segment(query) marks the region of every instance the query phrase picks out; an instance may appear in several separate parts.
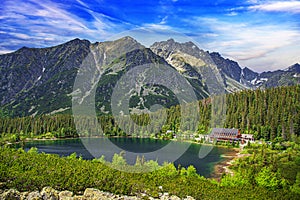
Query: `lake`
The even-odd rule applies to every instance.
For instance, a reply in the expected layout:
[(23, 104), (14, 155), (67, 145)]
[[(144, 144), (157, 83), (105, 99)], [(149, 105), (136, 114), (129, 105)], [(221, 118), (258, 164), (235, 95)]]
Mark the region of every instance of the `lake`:
[[(124, 156), (128, 164), (134, 164), (136, 160), (136, 155), (145, 156), (146, 160), (156, 160), (161, 164), (166, 161), (173, 162), (176, 166), (180, 165), (187, 168), (189, 165), (193, 165), (196, 169), (197, 173), (205, 177), (209, 177), (213, 170), (214, 165), (220, 162), (224, 159), (222, 155), (231, 153), (234, 151), (230, 148), (214, 147), (209, 146), (209, 153), (201, 159), (198, 155), (201, 148), (206, 147), (198, 144), (183, 142), (172, 142), (165, 140), (159, 140), (147, 138), (82, 138), (80, 139), (53, 140), (43, 141), (31, 141), (26, 143), (24, 148), (26, 151), (33, 147), (37, 147), (39, 152), (43, 152), (53, 154), (57, 154), (61, 156), (67, 156), (74, 152), (86, 159), (91, 159), (104, 155), (107, 161), (111, 161), (114, 154), (122, 151), (126, 151)], [(184, 146), (184, 153), (178, 151)], [(170, 146), (172, 147), (168, 149), (164, 152), (164, 148)], [(174, 160), (177, 156), (178, 158)]]

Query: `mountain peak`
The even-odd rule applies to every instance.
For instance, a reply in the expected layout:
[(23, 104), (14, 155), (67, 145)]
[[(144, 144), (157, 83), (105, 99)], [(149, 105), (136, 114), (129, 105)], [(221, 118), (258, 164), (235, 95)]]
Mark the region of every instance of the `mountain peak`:
[(85, 42), (90, 43), (90, 41), (85, 39), (82, 39), (76, 38), (74, 39), (73, 39), (65, 43), (65, 44), (69, 44), (70, 42), (70, 44), (74, 43), (77, 44), (81, 42)]
[(210, 55), (218, 57), (222, 57), (221, 56), (219, 52), (210, 52), (212, 53), (208, 52)]
[(297, 63), (287, 68), (285, 71), (296, 72), (296, 73), (300, 73), (300, 64)]
[(167, 39), (169, 40), (164, 41), (156, 42), (152, 45), (150, 46), (154, 46), (161, 45), (159, 46), (165, 45), (174, 46), (175, 48), (186, 46), (184, 47), (189, 47), (193, 48), (193, 49), (197, 47), (198, 48), (194, 43), (190, 41), (182, 43), (176, 41), (172, 38)]
[[(124, 36), (124, 37), (117, 39), (113, 41), (107, 42), (113, 44), (115, 46), (124, 47), (125, 48), (129, 48), (129, 50), (145, 48), (145, 47), (136, 40), (133, 38), (129, 36)], [(115, 47), (117, 48), (119, 47)]]
[(137, 42), (135, 39), (130, 36), (125, 36), (117, 40), (124, 41), (132, 41)]
[(182, 43), (176, 41), (172, 38), (171, 38), (166, 41), (155, 42), (155, 43), (150, 46), (150, 49), (155, 52), (160, 51), (165, 51), (170, 52), (174, 51), (181, 52), (191, 55), (197, 58), (202, 58), (205, 53), (202, 49), (200, 49), (192, 42), (191, 41)]
[(19, 49), (16, 51), (21, 51), (28, 50), (30, 48), (28, 47), (24, 46)]
[(166, 41), (169, 43), (175, 43), (175, 40), (172, 38), (171, 38)]

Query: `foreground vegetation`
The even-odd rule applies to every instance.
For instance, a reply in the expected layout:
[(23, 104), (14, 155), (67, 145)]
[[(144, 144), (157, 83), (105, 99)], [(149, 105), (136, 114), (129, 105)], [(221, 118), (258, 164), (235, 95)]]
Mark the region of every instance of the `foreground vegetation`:
[[(40, 190), (46, 186), (50, 186), (58, 190), (69, 190), (77, 193), (91, 187), (117, 194), (135, 195), (136, 194), (145, 193), (153, 197), (158, 197), (159, 193), (166, 192), (182, 197), (189, 195), (197, 199), (297, 199), (297, 185), (300, 180), (295, 180), (296, 185), (290, 188), (288, 184), (279, 185), (275, 189), (262, 184), (264, 179), (260, 178), (253, 184), (242, 183), (241, 178), (233, 182), (227, 177), (219, 183), (215, 181), (212, 181), (198, 175), (194, 167), (188, 167), (187, 169), (180, 167), (176, 169), (173, 164), (166, 164), (159, 166), (155, 161), (143, 161), (139, 159), (134, 167), (141, 168), (151, 168), (157, 170), (146, 173), (131, 173), (120, 171), (113, 169), (115, 164), (124, 168), (129, 167), (124, 159), (119, 155), (115, 155), (112, 162), (108, 164), (103, 158), (90, 161), (79, 158), (74, 154), (67, 157), (60, 157), (56, 155), (37, 153), (36, 149), (32, 149), (27, 152), (21, 149), (0, 148), (0, 173), (1, 189), (14, 188), (20, 191), (27, 191)], [(271, 173), (266, 175), (270, 178)], [(293, 188), (296, 188), (295, 192)], [(251, 174), (246, 175), (251, 176)]]
[(231, 168), (234, 172), (234, 176), (224, 175), (221, 180), (221, 185), (224, 186), (232, 185), (249, 186), (254, 186), (263, 187), (275, 191), (279, 189), (286, 189), (291, 191), (300, 195), (300, 137), (295, 137), (293, 142), (285, 142), (281, 140), (270, 144), (266, 143), (260, 145), (258, 144), (253, 144), (246, 146), (242, 153), (250, 154), (250, 156), (241, 157), (234, 162)]

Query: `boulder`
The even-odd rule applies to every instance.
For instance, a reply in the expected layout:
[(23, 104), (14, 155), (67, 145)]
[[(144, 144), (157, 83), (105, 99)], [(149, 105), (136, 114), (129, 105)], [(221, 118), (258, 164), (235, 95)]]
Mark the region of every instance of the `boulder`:
[(43, 200), (59, 200), (59, 191), (56, 190), (50, 187), (44, 187), (41, 192), (40, 194), (41, 194)]
[(100, 190), (92, 188), (87, 188), (85, 191), (83, 196), (88, 199), (91, 200), (96, 200), (105, 198), (105, 196)]
[(160, 200), (168, 200), (169, 198), (169, 193), (164, 193), (160, 195)]
[(90, 199), (83, 196), (75, 195), (73, 198), (73, 200), (87, 200)]
[(160, 195), (160, 200), (181, 200), (181, 198), (178, 198), (180, 197), (174, 195), (170, 196), (169, 193), (164, 193), (164, 195), (163, 193), (161, 197)]
[(73, 192), (69, 191), (62, 191), (60, 192), (59, 193), (59, 199), (62, 200), (73, 200)]
[(182, 199), (177, 196), (173, 195), (170, 197), (169, 196), (169, 200), (180, 200)]
[(22, 192), (20, 195), (20, 200), (27, 200), (27, 198), (29, 194), (29, 192)]
[(30, 192), (27, 197), (27, 200), (43, 200), (41, 194), (37, 191), (33, 191), (35, 192)]
[(0, 199), (3, 200), (20, 200), (21, 198), (21, 196), (20, 192), (14, 189), (9, 189), (9, 190), (4, 192), (0, 195)]

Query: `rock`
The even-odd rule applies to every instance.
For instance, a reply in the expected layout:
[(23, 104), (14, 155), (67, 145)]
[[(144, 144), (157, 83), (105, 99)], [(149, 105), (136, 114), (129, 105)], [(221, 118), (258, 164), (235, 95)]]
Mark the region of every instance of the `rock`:
[(170, 196), (169, 197), (169, 193), (164, 193), (160, 198), (160, 200), (181, 200), (179, 197), (174, 195)]
[(62, 200), (72, 200), (73, 198), (73, 192), (69, 191), (63, 191), (59, 192), (59, 199)]
[(30, 192), (27, 197), (27, 200), (43, 200), (42, 196), (41, 195), (38, 191), (33, 191), (35, 192)]
[(103, 194), (100, 190), (92, 188), (87, 188), (85, 191), (83, 196), (88, 199), (93, 200), (103, 199), (106, 195)]
[(126, 196), (122, 196), (119, 198), (117, 199), (128, 200), (137, 200), (142, 199), (135, 196), (128, 196), (124, 195)]
[(73, 198), (73, 200), (86, 200), (89, 199), (84, 197), (84, 196), (75, 195)]
[(171, 200), (180, 200), (182, 199), (177, 196), (173, 195), (168, 199)]
[[(65, 197), (67, 196), (60, 198), (60, 200), (74, 200), (74, 197)], [(82, 198), (83, 198), (83, 197), (82, 196)]]
[(50, 187), (44, 187), (41, 192), (40, 194), (41, 194), (43, 200), (59, 200), (59, 192), (56, 190)]
[(169, 193), (164, 193), (160, 196), (160, 200), (168, 200), (169, 198)]
[(0, 199), (3, 200), (20, 200), (21, 198), (21, 196), (20, 192), (14, 189), (9, 189), (9, 190), (4, 192), (0, 195)]
[(27, 198), (29, 194), (29, 192), (22, 192), (20, 195), (20, 199), (23, 200), (27, 200)]

